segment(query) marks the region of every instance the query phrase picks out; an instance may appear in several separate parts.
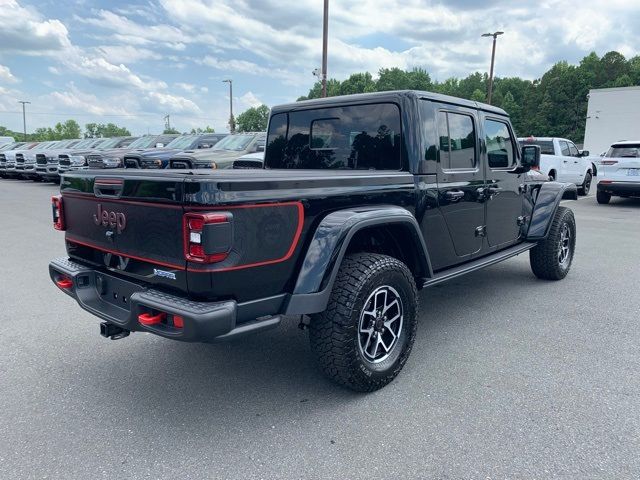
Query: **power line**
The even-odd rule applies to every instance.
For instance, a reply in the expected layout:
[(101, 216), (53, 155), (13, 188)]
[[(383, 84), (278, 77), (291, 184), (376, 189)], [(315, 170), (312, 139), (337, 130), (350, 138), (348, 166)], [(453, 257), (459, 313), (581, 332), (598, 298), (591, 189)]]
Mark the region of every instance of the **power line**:
[[(56, 117), (92, 117), (96, 118), (103, 117), (138, 118), (145, 117), (152, 117), (160, 119), (165, 116), (161, 114), (147, 114), (143, 113), (139, 114), (102, 114), (76, 113), (71, 112), (67, 113), (36, 112), (30, 111), (29, 114), (32, 115), (51, 116)], [(213, 117), (203, 117), (187, 115), (180, 115), (172, 114), (173, 117), (196, 120), (212, 121)], [(0, 114), (22, 114), (22, 111), (0, 110)]]

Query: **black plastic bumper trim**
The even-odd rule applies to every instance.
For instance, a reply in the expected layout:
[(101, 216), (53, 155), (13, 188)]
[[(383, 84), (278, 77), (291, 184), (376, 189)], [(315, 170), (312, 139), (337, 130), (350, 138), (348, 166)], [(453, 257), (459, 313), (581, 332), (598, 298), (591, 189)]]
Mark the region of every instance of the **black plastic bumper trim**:
[[(132, 331), (147, 331), (164, 337), (187, 342), (211, 342), (235, 338), (252, 332), (277, 326), (281, 318), (274, 314), (280, 309), (285, 296), (272, 297), (239, 305), (233, 300), (214, 302), (198, 302), (182, 297), (152, 289), (143, 286), (97, 270), (65, 258), (59, 258), (50, 262), (49, 267), (50, 277), (54, 283), (62, 277), (70, 278), (73, 283), (72, 288), (61, 290), (74, 298), (83, 309), (104, 320), (124, 329)], [(184, 324), (183, 328), (177, 328), (164, 324), (149, 326), (141, 325), (137, 318), (141, 313), (162, 312), (183, 318)], [(115, 288), (122, 296), (126, 296), (126, 303), (105, 299), (106, 288)], [(239, 313), (243, 320), (249, 316), (251, 321), (238, 322)]]

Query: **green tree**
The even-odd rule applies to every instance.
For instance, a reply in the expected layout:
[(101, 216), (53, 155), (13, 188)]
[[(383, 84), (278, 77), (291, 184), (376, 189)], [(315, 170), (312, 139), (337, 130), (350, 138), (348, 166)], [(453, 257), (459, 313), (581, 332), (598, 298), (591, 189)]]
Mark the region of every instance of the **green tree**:
[(180, 131), (173, 127), (169, 128), (165, 128), (163, 132), (163, 134), (180, 134)]
[(478, 102), (485, 102), (486, 100), (486, 93), (479, 89), (475, 89), (477, 90), (474, 90), (470, 97), (471, 100)]
[(191, 132), (189, 133), (194, 134), (198, 134), (215, 133), (215, 129), (207, 125), (204, 129), (197, 127), (199, 128), (192, 128)]
[(89, 123), (85, 125), (85, 138), (106, 138), (113, 137), (130, 136), (131, 134), (128, 129), (124, 127), (120, 127), (113, 123), (103, 124), (93, 123)]
[(250, 108), (237, 117), (237, 130), (240, 132), (249, 132), (262, 131), (266, 130), (270, 111), (269, 107), (263, 104), (257, 107)]
[(73, 139), (82, 137), (82, 133), (80, 125), (74, 120), (70, 119), (62, 123), (57, 123), (54, 128), (55, 135), (57, 140), (62, 139)]
[(409, 89), (410, 81), (407, 72), (396, 67), (390, 69), (386, 68), (380, 69), (378, 79), (376, 85), (378, 91), (383, 91), (402, 90)]
[[(340, 94), (341, 81), (334, 79), (327, 79), (327, 96), (329, 97), (341, 95)], [(298, 97), (298, 101), (318, 98), (322, 98), (322, 83), (319, 81), (314, 84), (307, 96)]]
[(376, 91), (376, 84), (373, 79), (371, 74), (368, 72), (360, 73), (354, 74), (340, 84), (339, 91), (341, 95), (355, 94), (362, 93), (367, 93)]

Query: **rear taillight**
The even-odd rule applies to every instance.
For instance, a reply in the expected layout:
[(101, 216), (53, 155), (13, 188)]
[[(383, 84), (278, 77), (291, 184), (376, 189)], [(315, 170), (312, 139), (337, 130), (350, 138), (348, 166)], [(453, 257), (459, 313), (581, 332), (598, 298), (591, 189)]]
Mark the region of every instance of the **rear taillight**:
[(227, 258), (228, 254), (231, 249), (232, 236), (231, 221), (232, 217), (230, 213), (206, 213), (202, 214), (194, 213), (187, 213), (184, 217), (184, 233), (185, 257), (188, 261), (200, 263), (214, 263), (222, 261)]
[(52, 196), (52, 207), (53, 221), (53, 225), (56, 230), (64, 231), (65, 229), (64, 219), (63, 202), (61, 196)]
[(538, 166), (534, 166), (530, 168), (532, 169), (530, 170), (539, 171), (540, 171), (540, 167)]

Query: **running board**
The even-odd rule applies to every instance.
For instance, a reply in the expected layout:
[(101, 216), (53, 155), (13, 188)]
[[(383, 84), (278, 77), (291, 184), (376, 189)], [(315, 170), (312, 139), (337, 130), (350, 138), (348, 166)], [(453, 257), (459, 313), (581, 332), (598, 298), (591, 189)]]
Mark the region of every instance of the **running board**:
[(457, 277), (492, 265), (525, 252), (536, 246), (537, 242), (525, 242), (509, 248), (492, 254), (437, 273), (431, 278), (426, 279), (422, 287), (428, 287)]

